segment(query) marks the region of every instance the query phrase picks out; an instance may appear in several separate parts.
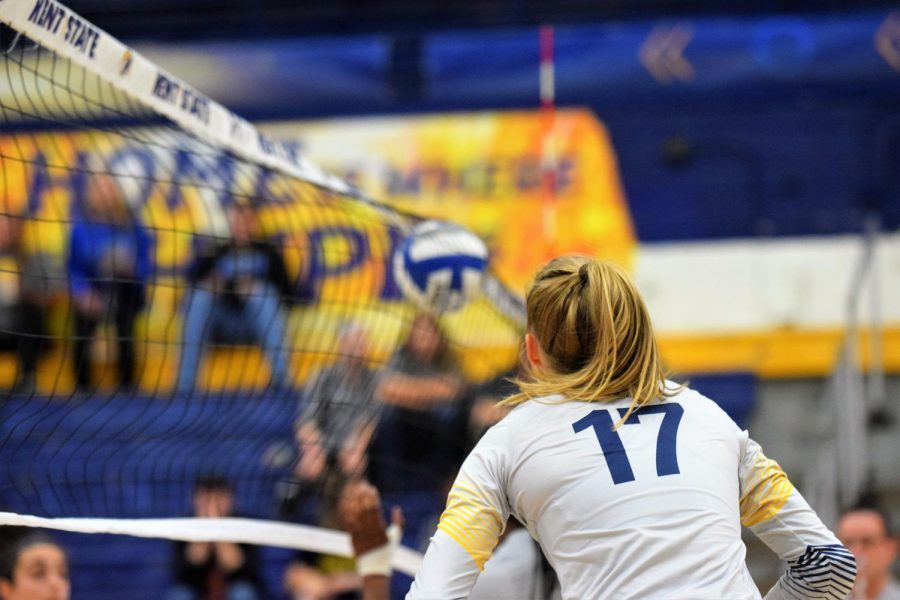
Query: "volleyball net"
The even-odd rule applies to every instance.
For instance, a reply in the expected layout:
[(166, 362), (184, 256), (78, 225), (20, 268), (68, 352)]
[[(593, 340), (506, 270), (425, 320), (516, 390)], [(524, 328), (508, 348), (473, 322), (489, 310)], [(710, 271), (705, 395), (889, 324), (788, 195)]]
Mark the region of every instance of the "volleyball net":
[[(172, 539), (235, 541), (349, 556), (349, 539), (334, 530), (333, 508), (343, 481), (367, 475), (382, 489), (386, 504), (400, 504), (409, 520), (405, 542), (415, 546), (430, 533), (446, 481), (492, 416), (480, 408), (503, 393), (503, 379), (516, 365), (522, 316), (517, 298), (489, 275), (483, 296), (451, 314), (431, 314), (405, 300), (394, 277), (392, 256), (417, 218), (370, 199), (306, 159), (296, 145), (269, 138), (245, 120), (53, 0), (3, 0), (0, 70), (0, 388), (4, 388), (0, 421), (0, 524)], [(191, 499), (196, 486), (213, 480), (228, 487), (241, 518), (197, 513)], [(397, 554), (397, 568), (413, 574), (417, 555), (408, 550)]]

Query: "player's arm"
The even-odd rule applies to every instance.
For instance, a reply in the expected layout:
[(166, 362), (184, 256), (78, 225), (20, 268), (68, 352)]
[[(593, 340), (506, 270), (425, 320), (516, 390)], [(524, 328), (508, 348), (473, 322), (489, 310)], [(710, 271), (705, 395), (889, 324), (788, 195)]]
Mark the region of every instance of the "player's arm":
[(382, 507), (377, 490), (367, 482), (348, 483), (343, 491), (339, 506), (339, 511), (344, 528), (350, 533), (357, 569), (362, 581), (362, 600), (389, 600), (391, 567), (393, 550), (399, 541), (404, 518), (397, 507), (393, 511), (391, 528), (387, 528), (382, 513)]
[(509, 517), (509, 510), (504, 489), (505, 455), (506, 449), (502, 444), (502, 432), (496, 427), (485, 435), (464, 463), (448, 497), (447, 506), (441, 517), (437, 531), (432, 539), (406, 600), (435, 600), (467, 597), (495, 547)]
[(451, 401), (456, 398), (462, 387), (462, 382), (460, 378), (450, 374), (421, 376), (392, 372), (382, 376), (376, 389), (376, 397), (386, 404), (408, 408), (417, 409), (430, 406), (437, 403)]
[(748, 527), (788, 564), (788, 569), (766, 596), (766, 600), (795, 600), (808, 598), (827, 599), (843, 599), (849, 594), (856, 576), (856, 564), (853, 556), (823, 523), (792, 484), (778, 464), (764, 455), (759, 445), (747, 437), (740, 469), (741, 502), (740, 507), (742, 524)]

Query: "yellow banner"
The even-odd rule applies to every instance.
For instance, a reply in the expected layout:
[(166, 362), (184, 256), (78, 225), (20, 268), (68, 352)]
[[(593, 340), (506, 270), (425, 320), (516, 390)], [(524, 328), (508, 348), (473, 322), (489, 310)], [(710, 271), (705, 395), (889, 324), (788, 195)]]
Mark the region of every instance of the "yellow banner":
[[(502, 280), (522, 292), (538, 266), (554, 253), (580, 252), (602, 257), (630, 266), (637, 243), (620, 181), (615, 155), (606, 128), (587, 110), (558, 110), (550, 128), (538, 112), (499, 112), (331, 121), (270, 123), (260, 127), (272, 137), (297, 141), (302, 152), (330, 171), (339, 173), (370, 195), (411, 213), (460, 222), (487, 240), (492, 252), (491, 264)], [(552, 152), (555, 187), (550, 194), (544, 178), (548, 148)], [(547, 218), (556, 222), (548, 231)]]
[[(86, 131), (8, 134), (0, 137), (0, 154), (3, 158), (0, 213), (25, 218), (23, 251), (53, 257), (61, 279), (70, 226), (87, 191), (87, 171), (116, 173), (128, 200), (154, 235), (154, 264), (148, 306), (140, 328), (144, 385), (158, 389), (170, 386), (177, 361), (185, 271), (192, 259), (195, 235), (228, 235), (222, 207), (236, 198), (257, 202), (264, 234), (280, 243), (300, 301), (288, 318), (298, 383), (334, 354), (334, 332), (349, 319), (371, 332), (373, 358), (384, 359), (402, 338), (411, 316), (393, 281), (390, 256), (403, 235), (397, 221), (367, 203), (327, 194), (310, 186), (237, 161), (171, 130), (147, 128), (115, 132)], [(492, 251), (492, 267), (504, 281), (520, 292), (550, 252), (579, 251), (629, 264), (636, 244), (608, 136), (601, 124), (587, 111), (560, 111), (553, 126), (552, 144), (548, 146), (541, 117), (538, 113), (494, 113), (310, 123), (274, 123), (264, 127), (270, 136), (295, 141), (310, 159), (351, 179), (370, 195), (410, 213), (461, 222), (486, 239)], [(513, 364), (519, 333), (481, 301), (443, 320), (469, 376), (479, 380)], [(245, 385), (265, 379), (266, 367), (258, 352), (244, 350), (242, 358), (253, 365), (235, 371), (233, 353), (218, 363), (213, 355), (200, 379), (210, 385)], [(58, 346), (56, 366), (40, 376), (48, 385), (66, 387), (67, 376), (59, 378), (65, 348)], [(544, 149), (555, 150), (555, 190), (547, 192)], [(71, 335), (62, 309), (54, 321), (54, 335)], [(0, 367), (0, 380), (10, 380), (12, 367)]]

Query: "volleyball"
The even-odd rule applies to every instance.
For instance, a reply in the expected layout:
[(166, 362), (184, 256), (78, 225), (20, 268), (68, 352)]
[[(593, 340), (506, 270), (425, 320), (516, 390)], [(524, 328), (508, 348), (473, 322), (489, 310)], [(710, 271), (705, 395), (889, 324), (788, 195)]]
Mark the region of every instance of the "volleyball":
[(415, 225), (394, 253), (393, 262), (395, 279), (405, 297), (424, 309), (436, 312), (456, 311), (481, 292), (482, 281), (488, 258), (488, 250), (483, 241), (471, 232), (461, 226), (446, 222), (430, 220)]

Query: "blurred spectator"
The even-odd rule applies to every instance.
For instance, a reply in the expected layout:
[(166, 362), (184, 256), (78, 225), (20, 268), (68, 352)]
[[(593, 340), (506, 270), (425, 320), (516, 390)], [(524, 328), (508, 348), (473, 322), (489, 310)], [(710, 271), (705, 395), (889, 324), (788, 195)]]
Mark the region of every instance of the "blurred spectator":
[(873, 503), (866, 502), (844, 513), (839, 520), (837, 531), (839, 539), (853, 554), (857, 559), (858, 574), (855, 585), (850, 596), (853, 600), (900, 600), (900, 583), (891, 575), (891, 567), (897, 557), (898, 551), (898, 541), (892, 528), (890, 518), (884, 510)]
[(145, 302), (145, 284), (150, 272), (150, 238), (129, 206), (116, 180), (110, 175), (94, 174), (89, 179), (81, 218), (73, 223), (71, 232), (67, 265), (74, 309), (75, 336), (74, 347), (74, 364), (76, 383), (80, 390), (85, 391), (91, 388), (90, 345), (97, 326), (112, 317), (117, 331), (117, 367), (120, 387), (130, 388), (135, 385), (134, 321)]
[[(305, 551), (299, 551), (286, 569), (284, 579), (284, 587), (291, 600), (357, 600), (360, 596), (361, 580), (356, 572), (353, 560), (348, 558)], [(337, 476), (331, 478), (332, 486), (318, 495), (319, 509), (319, 516), (312, 521), (314, 525), (331, 529), (338, 528), (340, 524), (338, 516), (338, 504), (339, 494), (344, 482)]]
[(465, 452), (466, 426), (460, 404), (465, 389), (464, 382), (449, 350), (448, 342), (435, 317), (422, 312), (413, 321), (406, 340), (380, 375), (375, 397), (384, 404), (373, 444), (372, 459), (372, 478), (383, 492), (414, 489), (427, 490), (439, 489), (448, 477), (455, 473)]
[(356, 600), (360, 597), (361, 581), (355, 570), (353, 560), (341, 557), (324, 555), (308, 552), (300, 552), (289, 565), (285, 573), (284, 585), (290, 600)]
[(275, 244), (259, 238), (259, 224), (255, 209), (248, 204), (232, 204), (226, 209), (231, 235), (214, 246), (200, 252), (188, 275), (191, 290), (188, 295), (184, 319), (182, 353), (176, 384), (178, 392), (187, 392), (193, 388), (203, 350), (215, 331), (232, 342), (249, 338), (260, 344), (270, 363), (272, 384), (281, 388), (289, 387), (288, 373), (290, 354), (285, 345), (285, 316), (281, 300), (290, 298), (292, 291), (281, 251)]
[(366, 364), (368, 341), (364, 331), (354, 326), (347, 326), (340, 332), (338, 341), (340, 357), (336, 363), (321, 370), (313, 379), (305, 398), (305, 410), (297, 422), (296, 432), (299, 454), (296, 475), (303, 482), (319, 481), (327, 473), (336, 471), (344, 478), (361, 475), (367, 465), (366, 453), (373, 433), (376, 408), (373, 403), (376, 380), (375, 374)]
[[(26, 252), (23, 246), (23, 218), (0, 213), (0, 290), (0, 350), (16, 352), (18, 364), (14, 392), (28, 394), (35, 392), (36, 374), (38, 361), (49, 340), (44, 316), (57, 289), (63, 281), (61, 264), (55, 268), (52, 259), (48, 254)], [(55, 270), (57, 277), (50, 275)]]
[[(176, 542), (174, 560), (176, 585), (168, 595), (169, 600), (254, 600), (260, 598), (258, 568), (255, 547), (251, 545), (226, 542)], [(193, 497), (194, 517), (217, 518), (234, 516), (234, 498), (232, 488), (226, 480), (217, 476), (205, 476), (196, 483)]]
[(516, 377), (520, 377), (524, 374), (517, 368), (501, 374), (476, 387), (472, 394), (473, 400), (468, 419), (469, 449), (474, 446), (486, 431), (509, 413), (512, 408), (497, 405), (498, 402), (519, 391), (518, 387), (511, 380)]
[[(320, 526), (333, 527), (338, 525), (335, 501), (345, 481), (358, 477), (366, 469), (368, 445), (374, 429), (375, 408), (372, 404), (377, 376), (366, 364), (368, 344), (365, 332), (349, 324), (339, 334), (339, 360), (315, 375), (304, 398), (305, 408), (297, 422), (295, 436), (298, 452), (293, 481), (284, 488), (285, 496), (281, 499), (283, 513), (296, 519), (311, 521)], [(293, 599), (358, 598), (360, 583), (352, 561), (342, 557), (300, 551), (286, 571), (284, 585)], [(318, 515), (310, 519), (309, 507), (315, 503)]]
[(67, 600), (70, 596), (70, 586), (67, 557), (63, 549), (46, 534), (40, 531), (28, 528), (8, 527), (0, 527), (0, 600)]

